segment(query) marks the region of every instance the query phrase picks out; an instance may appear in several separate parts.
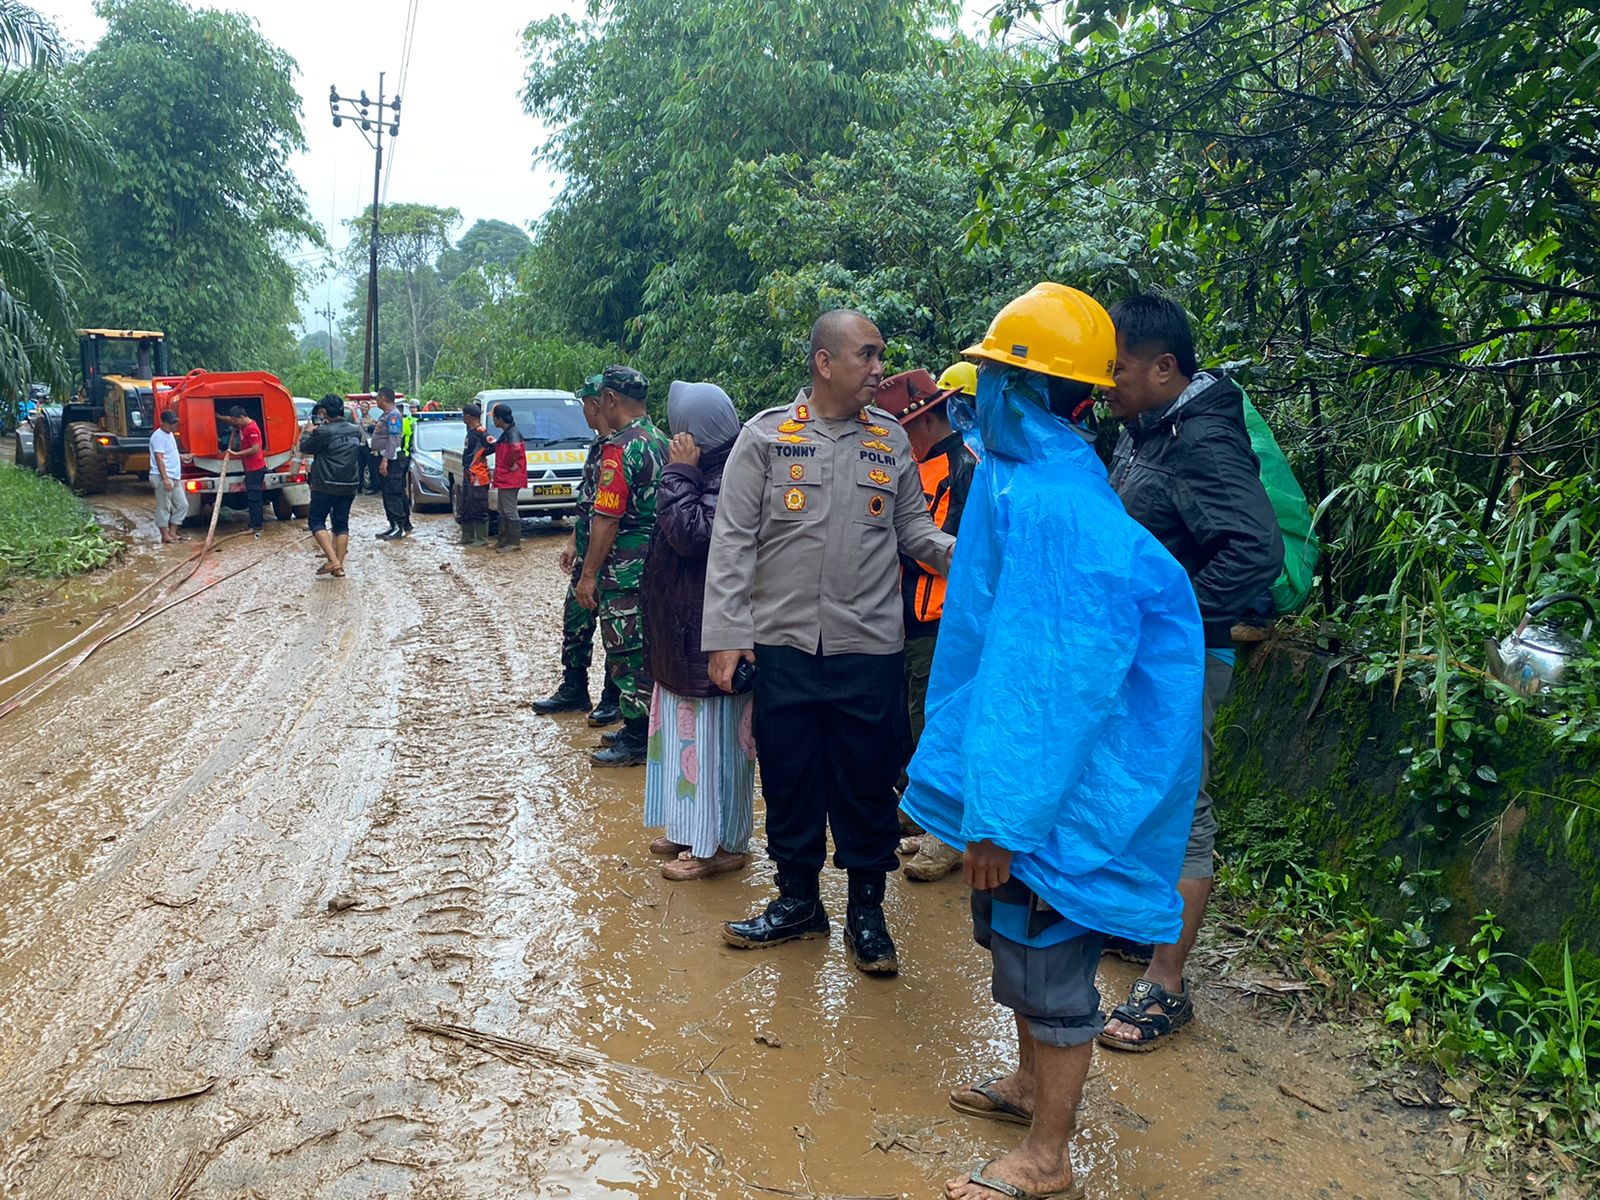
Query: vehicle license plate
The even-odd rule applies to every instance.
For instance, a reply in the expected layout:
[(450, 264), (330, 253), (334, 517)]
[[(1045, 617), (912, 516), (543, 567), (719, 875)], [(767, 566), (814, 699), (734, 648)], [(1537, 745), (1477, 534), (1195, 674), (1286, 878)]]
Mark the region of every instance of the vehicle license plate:
[(530, 490), (534, 496), (569, 496), (573, 493), (571, 485), (564, 484), (533, 485)]

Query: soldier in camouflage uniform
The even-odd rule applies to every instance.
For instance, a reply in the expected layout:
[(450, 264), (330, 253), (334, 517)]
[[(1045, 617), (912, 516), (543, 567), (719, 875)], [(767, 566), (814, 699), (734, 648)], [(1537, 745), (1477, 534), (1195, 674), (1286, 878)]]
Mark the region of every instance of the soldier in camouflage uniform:
[[(594, 496), (597, 490), (602, 448), (612, 430), (604, 425), (599, 415), (599, 394), (603, 376), (597, 374), (586, 379), (578, 393), (584, 407), (584, 418), (596, 434), (587, 454), (577, 500), (577, 513), (570, 539), (561, 551), (561, 568), (570, 574), (564, 609), (562, 651), (563, 682), (554, 694), (532, 702), (535, 711), (548, 715), (564, 712), (588, 710), (590, 706), (588, 682), (596, 624), (595, 613), (579, 604), (575, 595), (587, 549)], [(594, 727), (613, 725), (621, 720), (618, 688), (608, 664), (600, 702), (588, 715), (588, 724)]]
[(657, 486), (665, 461), (669, 441), (646, 414), (647, 385), (643, 376), (631, 368), (614, 366), (601, 373), (600, 417), (613, 431), (602, 448), (598, 485), (594, 500), (589, 544), (575, 593), (579, 605), (597, 610), (610, 673), (620, 687), (623, 728), (611, 743), (591, 756), (596, 766), (642, 766), (647, 756), (648, 713), (653, 689), (644, 658), (641, 589), (644, 563), (655, 520)]

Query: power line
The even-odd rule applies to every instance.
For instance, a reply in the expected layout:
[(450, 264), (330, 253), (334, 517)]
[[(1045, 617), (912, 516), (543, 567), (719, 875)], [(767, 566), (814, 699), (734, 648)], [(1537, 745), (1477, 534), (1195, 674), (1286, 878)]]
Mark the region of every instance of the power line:
[[(406, 31), (403, 41), (399, 85), (396, 95), (403, 97), (406, 91), (410, 64), (415, 42), (415, 29), (420, 0), (410, 0), (408, 9)], [(398, 147), (391, 147), (388, 163), (385, 168), (381, 202), (386, 205), (390, 183), (394, 170), (394, 160)]]

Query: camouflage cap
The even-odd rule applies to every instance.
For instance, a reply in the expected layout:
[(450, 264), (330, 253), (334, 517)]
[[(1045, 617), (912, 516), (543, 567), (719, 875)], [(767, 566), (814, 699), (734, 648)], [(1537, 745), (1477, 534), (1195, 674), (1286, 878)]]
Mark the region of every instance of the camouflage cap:
[(597, 397), (603, 385), (603, 374), (598, 373), (585, 379), (578, 389), (577, 395), (580, 400), (592, 399)]

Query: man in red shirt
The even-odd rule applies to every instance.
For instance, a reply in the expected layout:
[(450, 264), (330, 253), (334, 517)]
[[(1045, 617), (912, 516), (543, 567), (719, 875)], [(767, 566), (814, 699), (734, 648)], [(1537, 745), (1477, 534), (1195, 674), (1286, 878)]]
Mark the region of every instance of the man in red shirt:
[(220, 420), (233, 427), (235, 432), (223, 458), (239, 458), (243, 469), (250, 526), (253, 536), (257, 539), (261, 538), (264, 521), (263, 488), (267, 465), (263, 450), (263, 437), (259, 425), (249, 417), (243, 408), (236, 405)]

